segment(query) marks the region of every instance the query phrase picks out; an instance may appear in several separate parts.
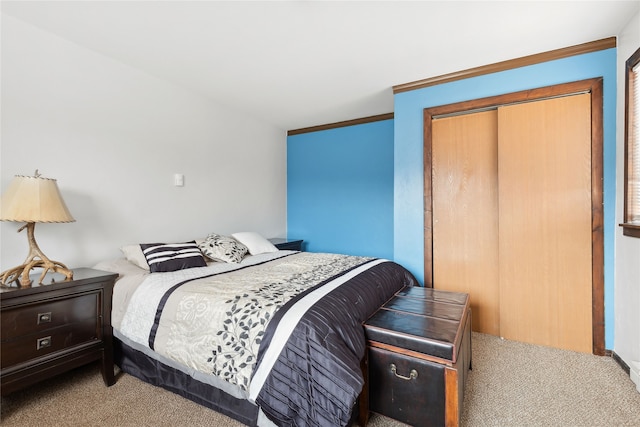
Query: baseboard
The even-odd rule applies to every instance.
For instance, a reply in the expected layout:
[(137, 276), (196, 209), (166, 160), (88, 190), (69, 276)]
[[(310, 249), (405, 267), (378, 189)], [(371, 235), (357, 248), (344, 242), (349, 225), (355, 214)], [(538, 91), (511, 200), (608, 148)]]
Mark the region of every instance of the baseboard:
[(605, 355), (612, 357), (618, 364), (627, 374), (628, 375), (630, 375), (630, 368), (615, 352), (610, 350), (605, 350)]
[(640, 362), (636, 361), (632, 361), (630, 366), (621, 359), (614, 351), (606, 350), (605, 354), (611, 356), (618, 364), (630, 377), (636, 386), (637, 391), (640, 392)]
[(631, 361), (631, 369), (630, 376), (631, 380), (635, 383), (637, 391), (640, 392), (640, 362), (635, 361)]

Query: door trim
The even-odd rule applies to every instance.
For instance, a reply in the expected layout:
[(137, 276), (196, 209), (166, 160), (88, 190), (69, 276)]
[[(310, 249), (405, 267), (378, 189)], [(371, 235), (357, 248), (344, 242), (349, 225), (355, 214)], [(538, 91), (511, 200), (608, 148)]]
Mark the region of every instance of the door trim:
[(507, 94), (439, 106), (424, 109), (423, 131), (424, 135), (424, 278), (426, 287), (433, 287), (433, 216), (432, 193), (432, 122), (434, 117), (452, 114), (462, 114), (488, 108), (496, 108), (502, 105), (540, 100), (555, 97), (587, 92), (591, 94), (591, 139), (592, 167), (591, 171), (592, 231), (592, 326), (593, 354), (605, 355), (604, 342), (604, 239), (603, 226), (604, 222), (603, 199), (603, 78), (594, 78), (585, 80), (516, 92)]

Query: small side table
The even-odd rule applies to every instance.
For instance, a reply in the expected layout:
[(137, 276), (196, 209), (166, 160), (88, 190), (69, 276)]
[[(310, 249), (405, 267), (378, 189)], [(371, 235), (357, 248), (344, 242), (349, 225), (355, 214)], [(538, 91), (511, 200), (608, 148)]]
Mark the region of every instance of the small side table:
[(303, 240), (299, 239), (275, 238), (270, 238), (269, 241), (273, 244), (280, 250), (289, 250), (302, 251), (302, 246)]
[(85, 268), (73, 270), (73, 279), (69, 280), (62, 274), (47, 274), (42, 284), (37, 283), (37, 275), (31, 287), (0, 287), (0, 391), (3, 396), (43, 380), (97, 360), (101, 360), (101, 372), (106, 386), (114, 385), (113, 343), (111, 321), (111, 311), (112, 293), (117, 274)]

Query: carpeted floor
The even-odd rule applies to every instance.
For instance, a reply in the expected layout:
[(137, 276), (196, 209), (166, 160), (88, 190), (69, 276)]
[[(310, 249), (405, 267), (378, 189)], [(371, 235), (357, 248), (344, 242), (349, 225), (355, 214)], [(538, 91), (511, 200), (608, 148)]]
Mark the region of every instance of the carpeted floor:
[[(502, 340), (496, 337), (473, 333), (473, 368), (466, 386), (462, 426), (595, 426), (640, 426), (640, 394), (627, 374), (613, 359)], [(148, 385), (128, 375), (120, 374), (114, 387), (104, 387), (97, 363), (93, 364), (2, 398), (0, 420), (3, 426), (33, 426), (37, 427), (70, 426), (205, 426), (236, 427), (242, 424), (164, 390)], [(369, 427), (398, 427), (403, 425), (386, 417), (373, 415)]]

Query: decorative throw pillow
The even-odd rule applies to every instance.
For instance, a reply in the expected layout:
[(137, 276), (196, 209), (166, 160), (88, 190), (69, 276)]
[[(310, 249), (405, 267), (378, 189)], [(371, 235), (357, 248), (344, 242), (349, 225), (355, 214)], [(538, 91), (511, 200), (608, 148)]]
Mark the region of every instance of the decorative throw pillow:
[(146, 244), (139, 244), (149, 266), (151, 272), (169, 272), (183, 269), (206, 266), (206, 262), (194, 240), (190, 242), (169, 244), (160, 243)]
[(148, 271), (150, 270), (150, 268), (139, 244), (134, 244), (130, 245), (126, 245), (121, 247), (120, 249), (123, 253), (125, 257), (128, 261), (141, 268)]
[(279, 250), (269, 241), (259, 234), (254, 232), (242, 232), (232, 234), (232, 237), (247, 247), (250, 254), (255, 255), (263, 253), (274, 252)]
[(216, 261), (220, 261), (230, 263), (239, 263), (248, 251), (247, 247), (233, 238), (212, 233), (203, 242), (198, 245), (201, 251), (209, 258)]

